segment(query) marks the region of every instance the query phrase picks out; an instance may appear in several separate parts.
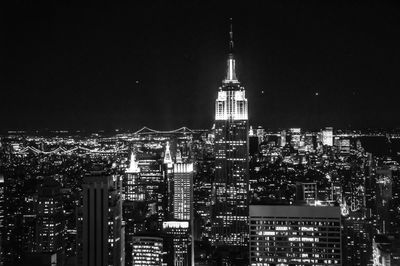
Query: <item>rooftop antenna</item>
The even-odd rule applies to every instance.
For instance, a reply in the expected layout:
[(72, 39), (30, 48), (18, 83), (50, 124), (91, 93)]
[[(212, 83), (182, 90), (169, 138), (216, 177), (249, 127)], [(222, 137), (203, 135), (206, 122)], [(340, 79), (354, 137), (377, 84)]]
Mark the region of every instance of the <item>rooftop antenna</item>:
[(233, 53), (234, 44), (233, 39), (233, 21), (232, 23), (233, 19), (231, 17), (230, 20), (230, 29), (229, 36), (230, 34), (229, 50), (230, 53)]

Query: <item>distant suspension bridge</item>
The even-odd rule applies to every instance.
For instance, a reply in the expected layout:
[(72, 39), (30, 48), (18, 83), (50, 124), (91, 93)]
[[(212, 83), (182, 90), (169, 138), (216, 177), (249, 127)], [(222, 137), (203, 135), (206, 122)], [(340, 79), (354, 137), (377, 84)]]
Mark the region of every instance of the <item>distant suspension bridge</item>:
[[(74, 147), (70, 149), (67, 149), (61, 146), (49, 151), (42, 150), (32, 146), (25, 147), (17, 151), (13, 151), (13, 153), (19, 155), (26, 154), (32, 151), (34, 154), (53, 155), (51, 154), (68, 155), (73, 153), (94, 154), (110, 154), (108, 155), (114, 154), (129, 153), (129, 147), (124, 145), (118, 148), (105, 150), (106, 149), (94, 148), (92, 149), (81, 146)], [(197, 132), (201, 132), (203, 130), (192, 130), (186, 127), (182, 127), (174, 130), (166, 131), (155, 130), (147, 127), (144, 127), (139, 130), (131, 134), (134, 136), (137, 136), (159, 134), (192, 134)]]

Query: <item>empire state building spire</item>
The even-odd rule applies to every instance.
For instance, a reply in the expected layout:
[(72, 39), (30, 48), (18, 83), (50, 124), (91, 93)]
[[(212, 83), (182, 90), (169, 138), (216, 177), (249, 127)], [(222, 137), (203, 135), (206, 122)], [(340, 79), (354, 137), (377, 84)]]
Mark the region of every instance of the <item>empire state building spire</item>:
[(229, 53), (227, 63), (227, 73), (224, 83), (239, 83), (239, 82), (236, 76), (235, 61), (233, 52), (234, 44), (233, 38), (233, 34), (232, 17), (230, 20), (230, 29), (229, 36), (230, 34), (229, 49)]
[(232, 22), (232, 18), (230, 21), (230, 31), (229, 52), (227, 62), (227, 71), (226, 77), (222, 82), (222, 86), (219, 88), (217, 100), (216, 99), (215, 118), (217, 120), (248, 120), (248, 107), (244, 89), (241, 85), (236, 76), (235, 61), (233, 50), (234, 46), (233, 35)]
[(233, 38), (233, 29), (232, 18), (230, 18), (230, 29), (229, 36), (230, 34), (229, 49), (229, 53), (232, 54), (233, 54), (234, 43)]

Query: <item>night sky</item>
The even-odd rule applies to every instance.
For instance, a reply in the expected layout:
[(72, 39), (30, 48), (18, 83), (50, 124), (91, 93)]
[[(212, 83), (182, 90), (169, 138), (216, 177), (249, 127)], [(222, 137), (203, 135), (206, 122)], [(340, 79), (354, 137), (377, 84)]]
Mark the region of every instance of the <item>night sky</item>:
[(171, 129), (183, 126), (194, 128), (210, 128), (213, 122), (215, 97), (224, 75), (228, 48), (229, 17), (233, 18), (238, 77), (246, 89), (249, 102), (250, 124), (273, 129), (287, 127), (317, 128), (327, 126), (345, 128), (400, 127), (399, 97), (400, 82), (400, 6), (394, 2), (367, 4), (360, 1), (337, 3), (342, 1), (274, 1), (269, 3), (241, 1), (222, 2), (218, 5), (197, 1), (173, 4), (169, 1), (132, 1), (131, 5), (95, 6), (82, 5), (79, 1), (51, 1), (38, 4), (33, 1), (9, 1), (16, 3), (2, 7), (0, 72), (0, 129), (106, 129), (121, 128), (134, 130), (146, 125), (156, 129)]

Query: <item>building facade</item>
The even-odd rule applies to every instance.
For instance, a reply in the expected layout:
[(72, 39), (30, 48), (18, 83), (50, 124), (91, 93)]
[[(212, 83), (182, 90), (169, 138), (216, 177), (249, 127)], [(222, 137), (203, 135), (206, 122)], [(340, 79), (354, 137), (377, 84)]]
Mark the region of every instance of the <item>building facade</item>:
[(125, 244), (124, 244), (126, 253), (125, 254), (125, 265), (128, 266), (134, 265), (132, 263), (132, 237), (138, 232), (144, 231), (144, 225), (145, 227), (144, 219), (144, 215), (142, 210), (146, 208), (145, 203), (145, 188), (142, 183), (140, 179), (140, 169), (138, 165), (138, 161), (136, 159), (136, 154), (132, 151), (130, 158), (129, 166), (126, 170), (123, 181), (123, 197), (122, 212), (123, 222), (125, 226)]
[(249, 209), (250, 229), (250, 266), (257, 266), (282, 265), (342, 265), (341, 246), (341, 216), (339, 207), (329, 206), (320, 207), (287, 205), (250, 205)]
[(328, 146), (333, 146), (333, 128), (331, 127), (327, 127), (323, 130), (322, 131), (322, 144)]
[(132, 241), (133, 245), (132, 255), (133, 261), (133, 265), (138, 266), (146, 266), (150, 265), (155, 266), (161, 266), (163, 262), (163, 239), (159, 237), (147, 236), (135, 236)]
[(57, 181), (49, 178), (39, 187), (38, 192), (37, 217), (36, 226), (36, 252), (41, 253), (56, 253), (58, 261), (56, 265), (62, 265), (62, 261), (64, 254), (65, 219), (63, 211), (62, 196), (60, 190), (61, 186)]
[(165, 250), (169, 252), (169, 256), (165, 256), (166, 258), (164, 262), (168, 265), (179, 266), (187, 266), (192, 265), (191, 235), (189, 221), (168, 221), (163, 223), (163, 230), (165, 234)]
[(178, 163), (174, 164), (173, 191), (174, 191), (173, 198), (173, 209), (174, 219), (179, 220), (185, 220), (189, 221), (193, 216), (193, 163)]
[(123, 186), (124, 186), (123, 200), (130, 201), (144, 201), (145, 197), (145, 191), (143, 187), (140, 182), (140, 169), (137, 162), (135, 153), (133, 151), (131, 154), (129, 167), (126, 171), (124, 178)]

